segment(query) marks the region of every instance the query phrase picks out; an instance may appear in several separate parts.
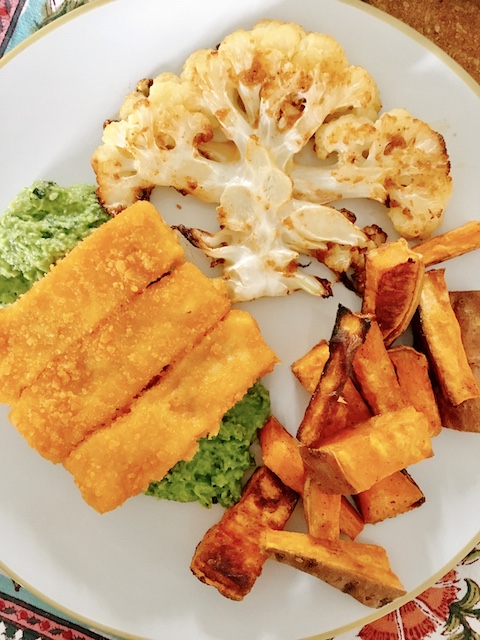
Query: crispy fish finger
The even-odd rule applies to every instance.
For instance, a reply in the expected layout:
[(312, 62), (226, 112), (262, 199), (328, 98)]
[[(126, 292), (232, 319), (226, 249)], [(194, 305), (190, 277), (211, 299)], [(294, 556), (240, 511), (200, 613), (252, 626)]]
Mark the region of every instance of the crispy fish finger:
[(149, 388), (132, 403), (129, 413), (121, 416), (104, 429), (98, 430), (86, 439), (70, 454), (64, 465), (72, 474), (86, 502), (101, 513), (114, 509), (129, 498), (145, 490), (151, 481), (161, 479), (178, 461), (191, 459), (198, 449), (198, 438), (218, 434), (222, 415), (242, 398), (255, 381), (272, 370), (277, 361), (276, 355), (263, 340), (257, 324), (251, 315), (244, 311), (232, 310), (205, 338), (169, 369), (157, 384)]
[(139, 202), (101, 226), (79, 244), (47, 274), (16, 302), (0, 312), (0, 401), (11, 405), (17, 400), (22, 389), (29, 385), (53, 357), (63, 352), (82, 336), (88, 334), (118, 305), (130, 299), (148, 285), (185, 260), (184, 253), (173, 230), (163, 221), (153, 205), (146, 202)]
[(73, 347), (49, 363), (30, 387), (26, 388), (10, 414), (10, 419), (30, 444), (44, 457), (56, 463), (62, 462), (81, 441), (100, 426), (107, 424), (120, 412), (126, 409), (131, 402), (154, 377), (194, 346), (229, 311), (230, 303), (225, 290), (204, 275), (192, 263), (185, 263), (117, 309), (98, 325), (95, 331), (81, 340)]

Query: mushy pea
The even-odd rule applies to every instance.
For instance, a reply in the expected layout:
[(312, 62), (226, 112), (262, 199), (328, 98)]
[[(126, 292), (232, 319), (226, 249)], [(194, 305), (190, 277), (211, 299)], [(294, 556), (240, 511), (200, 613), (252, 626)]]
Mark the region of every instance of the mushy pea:
[(93, 230), (109, 219), (108, 215), (98, 202), (95, 191), (95, 185), (79, 184), (64, 188), (53, 182), (40, 180), (21, 190), (0, 218), (0, 306), (5, 306), (13, 302), (24, 293), (38, 280), (60, 259)]
[(204, 438), (199, 441), (199, 450), (191, 461), (179, 461), (162, 481), (151, 483), (146, 493), (158, 498), (186, 502), (198, 501), (201, 505), (208, 507), (217, 502), (226, 507), (232, 506), (240, 499), (242, 490), (242, 480), (246, 471), (255, 466), (255, 458), (250, 448), (258, 431), (265, 423), (270, 414), (270, 400), (268, 390), (258, 381), (237, 404), (224, 415), (218, 435), (210, 439)]

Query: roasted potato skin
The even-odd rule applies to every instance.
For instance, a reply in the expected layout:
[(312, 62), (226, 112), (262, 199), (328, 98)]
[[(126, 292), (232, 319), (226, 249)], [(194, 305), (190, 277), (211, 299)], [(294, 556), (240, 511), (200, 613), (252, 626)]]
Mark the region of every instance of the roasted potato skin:
[(220, 521), (210, 528), (196, 548), (190, 567), (192, 572), (200, 581), (217, 589), (221, 595), (236, 601), (242, 600), (250, 591), (262, 571), (266, 558), (260, 547), (260, 540), (266, 530), (283, 528), (294, 509), (298, 500), (298, 494), (288, 487), (265, 465), (256, 469), (246, 486), (240, 501), (226, 511)]

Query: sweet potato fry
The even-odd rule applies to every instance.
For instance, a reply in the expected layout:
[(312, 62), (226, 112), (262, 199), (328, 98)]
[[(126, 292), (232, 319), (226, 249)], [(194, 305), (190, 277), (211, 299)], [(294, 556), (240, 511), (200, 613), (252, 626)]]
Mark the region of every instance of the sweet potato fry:
[[(299, 450), (300, 442), (284, 428), (275, 417), (271, 416), (259, 433), (262, 456), (265, 464), (288, 486), (299, 494), (303, 494), (304, 490), (306, 475), (304, 463)], [(363, 529), (363, 521), (358, 513), (346, 498), (342, 496), (339, 519), (340, 531), (353, 540)]]
[(268, 530), (264, 533), (261, 544), (265, 554), (269, 557), (319, 578), (328, 584), (350, 595), (365, 605), (374, 608), (382, 607), (406, 593), (396, 574), (392, 570), (385, 549), (376, 545), (366, 544), (345, 540), (328, 541), (315, 539), (307, 534), (285, 531)]
[(480, 220), (474, 220), (443, 234), (432, 238), (415, 246), (413, 250), (418, 253), (422, 254), (424, 261), (426, 267), (432, 266), (480, 248)]
[(364, 528), (364, 522), (361, 515), (345, 496), (341, 496), (340, 519), (340, 531), (349, 538), (353, 540), (361, 533)]
[(480, 397), (480, 391), (468, 360), (463, 343), (460, 326), (451, 304), (444, 275), (444, 269), (437, 269), (426, 272), (418, 310), (418, 321), (415, 325), (418, 340), (423, 347), (428, 358), (435, 378), (443, 393), (451, 404), (456, 406), (467, 400)]
[(350, 376), (351, 369), (355, 354), (365, 338), (366, 333), (369, 326), (369, 319), (353, 312), (339, 305), (335, 324), (329, 344), (329, 356), (317, 386), (311, 397), (303, 418), (297, 432), (297, 439), (307, 446), (314, 447), (325, 437), (346, 426), (346, 404), (343, 398), (344, 387)]
[(372, 322), (364, 342), (357, 351), (353, 363), (353, 371), (356, 383), (364, 399), (369, 406), (373, 414), (377, 415), (385, 412), (397, 410), (407, 405), (406, 401), (400, 387), (394, 368), (384, 344), (381, 330), (376, 322)]
[(301, 446), (300, 451), (305, 463), (313, 477), (324, 492), (346, 495), (352, 495), (368, 489), (387, 476), (433, 455), (429, 432), (429, 425), (425, 416), (411, 407), (405, 408), (375, 416), (354, 428), (343, 429), (325, 441), (317, 448)]
[(399, 515), (422, 505), (425, 501), (425, 496), (408, 472), (404, 469), (381, 480), (365, 491), (361, 492), (354, 496), (354, 500), (362, 516), (364, 522), (368, 524), (374, 524)]
[(339, 539), (340, 533), (340, 522), (341, 496), (333, 494), (326, 494), (312, 478), (309, 473), (306, 478), (303, 494), (303, 500), (304, 512), (309, 535), (315, 538), (319, 538), (327, 540), (335, 540)]
[(262, 466), (255, 471), (246, 486), (239, 502), (225, 511), (220, 521), (208, 530), (196, 549), (190, 567), (195, 576), (204, 583), (214, 587), (224, 596), (233, 600), (240, 601), (248, 594), (262, 571), (266, 558), (260, 546), (260, 541), (265, 531), (282, 529), (288, 520), (296, 504), (298, 497), (296, 493), (284, 485), (278, 477), (266, 467)]
[(223, 320), (182, 358), (169, 368), (158, 384), (148, 388), (131, 404), (129, 412), (119, 417), (108, 426), (87, 437), (67, 458), (64, 465), (72, 474), (86, 502), (101, 513), (114, 509), (127, 499), (145, 490), (151, 481), (161, 479), (180, 460), (188, 460), (197, 452), (199, 438), (217, 433), (223, 416), (246, 392), (258, 379), (272, 370), (277, 361), (276, 355), (264, 342), (256, 322), (249, 313), (233, 309)]
[(79, 339), (93, 330), (101, 320), (120, 304), (128, 301), (148, 285), (185, 260), (184, 253), (175, 234), (151, 204), (143, 201), (133, 205), (97, 229), (77, 246), (47, 274), (13, 304), (0, 311), (0, 401), (12, 405), (18, 398), (22, 389), (29, 385), (54, 356), (65, 351)]
[(362, 306), (362, 313), (374, 315), (379, 326), (385, 343), (389, 347), (406, 329), (410, 323), (418, 305), (424, 273), (424, 262), (421, 255), (410, 249), (405, 239), (401, 238), (395, 242), (387, 243), (367, 253), (365, 265), (365, 287)]
[[(478, 384), (480, 384), (480, 291), (456, 291), (449, 294), (452, 307), (458, 322), (467, 359)], [(480, 398), (471, 398), (455, 406), (445, 398), (441, 391), (437, 390), (437, 400), (442, 418), (443, 426), (461, 431), (474, 432), (480, 432)]]
[(387, 351), (394, 366), (401, 390), (408, 402), (418, 410), (425, 414), (430, 424), (430, 435), (433, 437), (439, 434), (442, 428), (442, 424), (430, 378), (428, 361), (425, 355), (409, 346), (404, 345), (393, 347)]
[[(295, 361), (291, 366), (292, 371), (305, 389), (312, 394), (317, 386), (329, 356), (329, 346), (327, 341), (323, 340), (316, 345), (308, 352), (303, 356)], [(345, 426), (352, 426), (371, 417), (371, 412), (350, 378), (348, 378), (343, 389), (343, 398), (346, 404)]]
[(313, 394), (322, 374), (326, 363), (330, 355), (329, 346), (327, 340), (322, 340), (305, 354), (296, 360), (291, 366), (291, 370), (302, 385), (310, 394)]
[(36, 379), (34, 384), (25, 389), (10, 414), (10, 420), (28, 441), (41, 455), (55, 463), (62, 462), (83, 439), (98, 428), (107, 424), (119, 413), (126, 410), (132, 401), (150, 381), (191, 348), (228, 312), (230, 305), (227, 295), (191, 263), (185, 263), (159, 281), (151, 285), (127, 304), (119, 307), (100, 323), (94, 331), (49, 363)]
[(304, 485), (306, 477), (304, 463), (299, 451), (300, 444), (296, 438), (290, 434), (274, 416), (270, 416), (266, 423), (259, 432), (259, 438), (262, 456), (265, 465), (271, 469), (287, 486), (291, 488), (299, 494), (303, 493)]

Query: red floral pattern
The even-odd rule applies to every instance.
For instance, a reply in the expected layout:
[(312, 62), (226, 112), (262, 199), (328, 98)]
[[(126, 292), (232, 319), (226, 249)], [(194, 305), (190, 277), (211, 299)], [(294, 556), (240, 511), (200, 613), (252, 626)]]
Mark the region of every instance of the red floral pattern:
[(0, 0), (0, 56), (3, 54), (10, 40), (26, 0)]
[(32, 632), (37, 640), (104, 640), (102, 636), (53, 615), (43, 612), (32, 606), (11, 596), (0, 593), (0, 621), (7, 625), (11, 625), (17, 630), (23, 632), (23, 637), (32, 637)]

